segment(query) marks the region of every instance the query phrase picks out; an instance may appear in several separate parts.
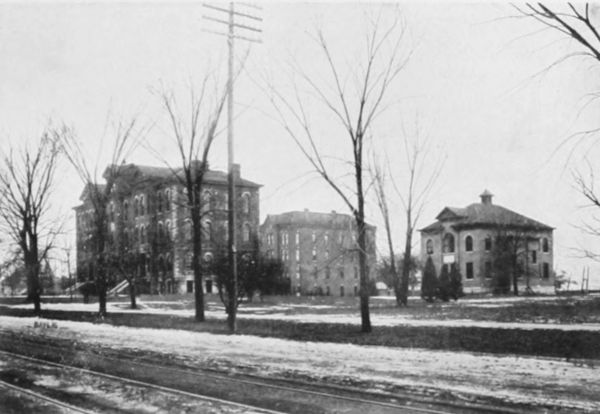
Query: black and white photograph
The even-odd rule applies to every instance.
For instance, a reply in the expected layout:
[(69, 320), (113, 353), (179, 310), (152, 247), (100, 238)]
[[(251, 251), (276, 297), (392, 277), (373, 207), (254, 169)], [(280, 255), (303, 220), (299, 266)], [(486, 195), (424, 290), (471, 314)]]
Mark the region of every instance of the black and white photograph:
[(599, 413), (600, 405), (600, 2), (360, 1), (24, 0), (0, 0), (0, 413), (378, 414)]

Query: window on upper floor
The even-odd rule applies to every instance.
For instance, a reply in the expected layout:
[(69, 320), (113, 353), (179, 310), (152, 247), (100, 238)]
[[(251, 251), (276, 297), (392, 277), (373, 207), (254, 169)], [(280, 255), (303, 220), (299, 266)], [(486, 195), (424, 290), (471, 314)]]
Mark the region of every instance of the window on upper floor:
[(246, 193), (242, 194), (242, 211), (244, 214), (248, 214), (250, 210), (250, 195), (249, 193)]
[(146, 214), (146, 203), (144, 195), (141, 195), (140, 198), (139, 213), (142, 217), (143, 216)]
[(161, 191), (160, 190), (157, 194), (157, 212), (162, 212), (163, 208), (163, 195)]
[(472, 252), (473, 250), (473, 240), (472, 236), (468, 235), (465, 239), (465, 250), (468, 252)]
[(549, 243), (548, 238), (543, 238), (542, 241), (542, 250), (544, 253), (548, 253), (549, 251)]
[(250, 225), (247, 223), (245, 223), (243, 227), (243, 241), (245, 242), (249, 242), (250, 240), (250, 236), (251, 232)]
[(537, 252), (536, 250), (532, 250), (531, 253), (531, 260), (532, 264), (536, 264), (537, 262)]
[(484, 241), (484, 245), (485, 251), (490, 251), (492, 248), (492, 240), (491, 236), (487, 236)]
[(426, 242), (426, 253), (430, 255), (434, 253), (433, 242), (431, 239), (428, 239)]
[(452, 233), (448, 233), (444, 236), (443, 243), (443, 253), (454, 253), (455, 251), (455, 240), (454, 235), (450, 234)]

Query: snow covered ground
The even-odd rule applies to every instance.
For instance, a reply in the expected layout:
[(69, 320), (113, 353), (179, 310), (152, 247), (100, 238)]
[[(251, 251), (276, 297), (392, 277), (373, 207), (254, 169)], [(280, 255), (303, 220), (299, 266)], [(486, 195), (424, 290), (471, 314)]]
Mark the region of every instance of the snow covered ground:
[(363, 382), (373, 389), (391, 390), (395, 387), (429, 393), (449, 393), (467, 398), (473, 396), (501, 398), (505, 401), (549, 405), (600, 413), (600, 369), (591, 363), (571, 362), (560, 359), (452, 352), (325, 343), (300, 342), (280, 339), (248, 336), (230, 336), (186, 331), (145, 329), (66, 321), (56, 321), (56, 329), (35, 327), (37, 319), (0, 316), (0, 327), (27, 334), (44, 335), (48, 337), (69, 338), (91, 346), (97, 344), (113, 348), (167, 352), (187, 361), (192, 365), (248, 370), (265, 375), (297, 376), (302, 378), (325, 379), (335, 382)]
[[(550, 321), (540, 322), (508, 322), (482, 321), (467, 319), (418, 319), (409, 314), (378, 314), (374, 312), (371, 316), (372, 326), (396, 326), (400, 325), (417, 326), (471, 327), (529, 330), (536, 329), (552, 329), (570, 331), (600, 331), (600, 323), (579, 323), (563, 324)], [(262, 307), (245, 306), (238, 315), (239, 318), (270, 320), (282, 320), (306, 323), (323, 323), (360, 324), (360, 317), (358, 311), (348, 311), (344, 313), (319, 313), (320, 309), (332, 308), (332, 305), (311, 305), (312, 313), (302, 313), (296, 314), (287, 312), (294, 307), (306, 305), (286, 304), (281, 304), (276, 306)], [(130, 310), (128, 302), (107, 302), (107, 312), (120, 312), (164, 314), (192, 317), (194, 311), (190, 309), (174, 309), (164, 306), (168, 302), (154, 301), (138, 302), (138, 310)], [(56, 310), (98, 312), (98, 304), (67, 303), (50, 303), (42, 305), (43, 309)], [(497, 306), (501, 304), (510, 304), (523, 299), (515, 298), (500, 298), (493, 301), (472, 299), (468, 301), (480, 306)], [(206, 313), (207, 318), (218, 319), (225, 319), (225, 313), (222, 307), (212, 307)], [(31, 309), (32, 304), (17, 304), (10, 307)]]

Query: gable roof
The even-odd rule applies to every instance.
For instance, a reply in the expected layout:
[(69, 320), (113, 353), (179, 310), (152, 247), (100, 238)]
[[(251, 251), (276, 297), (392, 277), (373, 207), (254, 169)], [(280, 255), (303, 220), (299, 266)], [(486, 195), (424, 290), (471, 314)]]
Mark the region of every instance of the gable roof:
[[(499, 205), (491, 204), (491, 198), (488, 202), (474, 203), (463, 208), (445, 207), (436, 217), (437, 221), (419, 230), (425, 233), (435, 233), (443, 230), (443, 222), (450, 222), (453, 228), (458, 230), (463, 228), (484, 227), (518, 229), (528, 230), (547, 231), (553, 230), (553, 227), (547, 225), (518, 213)], [(492, 196), (489, 192), (484, 192), (483, 196)]]

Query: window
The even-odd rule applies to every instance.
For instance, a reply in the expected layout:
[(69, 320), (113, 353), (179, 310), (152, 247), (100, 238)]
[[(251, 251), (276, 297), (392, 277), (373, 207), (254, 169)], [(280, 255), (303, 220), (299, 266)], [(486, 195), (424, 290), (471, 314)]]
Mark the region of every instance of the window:
[(313, 269), (313, 274), (316, 280), (317, 277), (318, 279), (318, 270), (317, 266), (314, 266)]
[(245, 193), (243, 194), (242, 195), (242, 210), (244, 214), (248, 214), (249, 213), (250, 205), (250, 195), (249, 193)]
[(465, 240), (465, 249), (468, 253), (469, 252), (473, 251), (473, 240), (472, 236), (468, 235)]
[(270, 232), (267, 236), (267, 244), (270, 246), (274, 245), (273, 244), (273, 236)]
[(203, 192), (202, 197), (202, 211), (207, 211), (210, 209), (211, 205), (211, 195), (209, 191), (207, 190)]
[(312, 242), (315, 243), (316, 241), (316, 234), (313, 230), (311, 237)]
[(340, 297), (343, 297), (345, 293), (344, 288), (344, 286), (340, 286)]
[(171, 240), (171, 223), (170, 221), (166, 221), (165, 226), (165, 232), (166, 238), (167, 240)]
[(158, 241), (161, 241), (163, 237), (164, 233), (163, 224), (164, 223), (160, 222), (158, 224), (158, 230), (157, 234), (158, 238)]
[(129, 205), (127, 201), (124, 201), (123, 204), (122, 212), (123, 216), (123, 220), (128, 220), (128, 213)]
[(358, 279), (358, 267), (354, 267), (354, 278), (357, 279)]
[(430, 239), (429, 238), (426, 242), (426, 250), (427, 254), (432, 255), (434, 251), (433, 246), (433, 241)]
[(314, 262), (317, 258), (317, 253), (315, 248), (313, 248), (312, 251), (312, 259)]
[(547, 238), (543, 238), (542, 241), (542, 250), (544, 253), (548, 253), (549, 251), (549, 243)]
[(338, 270), (339, 278), (342, 279), (344, 278), (344, 269), (340, 267)]
[(543, 277), (544, 279), (548, 279), (550, 275), (549, 264), (547, 263), (543, 263)]
[(444, 236), (443, 243), (443, 252), (446, 253), (454, 253), (455, 251), (455, 240), (453, 235), (449, 233), (448, 233)]
[(328, 267), (326, 267), (326, 279), (329, 279), (330, 277), (330, 268)]
[(486, 251), (490, 251), (492, 247), (492, 240), (490, 236), (487, 236), (484, 241), (485, 252)]
[(295, 257), (296, 261), (299, 261), (300, 259), (300, 250), (298, 249), (296, 249), (295, 253)]
[(485, 269), (485, 273), (484, 274), (485, 278), (490, 279), (492, 276), (492, 264), (490, 261), (486, 261), (484, 265)]
[(245, 242), (249, 242), (250, 240), (250, 233), (251, 235), (250, 225), (247, 223), (245, 223), (243, 227), (243, 241)]
[(194, 282), (190, 280), (186, 282), (186, 292), (189, 293), (193, 293), (194, 289)]
[(330, 296), (330, 287), (328, 286), (326, 286), (326, 296)]
[(354, 285), (354, 296), (358, 296), (358, 286), (356, 285)]
[(168, 189), (166, 190), (165, 191), (165, 211), (167, 211), (171, 210), (171, 193), (169, 189)]
[(134, 199), (133, 210), (133, 215), (134, 217), (138, 216), (139, 212), (139, 199), (137, 197)]
[(324, 236), (324, 241), (326, 245), (328, 242), (328, 237), (329, 239), (328, 233), (325, 233)]
[(144, 195), (141, 195), (140, 197), (140, 201), (139, 212), (141, 216), (144, 216), (146, 214), (145, 199)]
[(531, 258), (532, 264), (536, 264), (537, 262), (537, 252), (538, 251), (535, 250), (531, 251)]
[(162, 212), (163, 206), (163, 197), (162, 192), (159, 191), (157, 194), (157, 210), (159, 213)]
[(204, 224), (204, 228), (206, 240), (208, 241), (212, 241), (213, 236), (212, 225), (211, 221), (207, 220), (206, 220)]
[(297, 247), (299, 244), (300, 239), (300, 235), (298, 231), (297, 231), (295, 235), (295, 241)]
[(466, 279), (472, 279), (474, 278), (473, 267), (473, 263), (471, 262), (467, 262), (466, 265)]
[(329, 250), (326, 250), (325, 253), (325, 259), (328, 260), (329, 258)]

